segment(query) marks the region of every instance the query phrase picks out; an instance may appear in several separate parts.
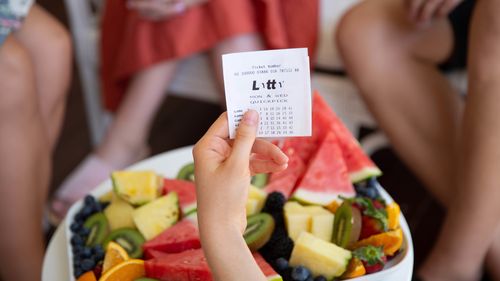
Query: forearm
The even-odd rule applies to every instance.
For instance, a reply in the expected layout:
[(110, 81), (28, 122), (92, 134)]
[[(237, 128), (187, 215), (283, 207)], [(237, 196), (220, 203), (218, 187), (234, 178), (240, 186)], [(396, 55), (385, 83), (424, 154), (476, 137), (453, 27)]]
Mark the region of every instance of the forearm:
[(205, 227), (201, 226), (200, 233), (204, 252), (213, 274), (215, 280), (220, 281), (248, 280), (251, 281), (265, 281), (266, 279), (259, 267), (257, 265), (239, 230), (235, 228), (231, 229), (230, 227), (218, 226)]

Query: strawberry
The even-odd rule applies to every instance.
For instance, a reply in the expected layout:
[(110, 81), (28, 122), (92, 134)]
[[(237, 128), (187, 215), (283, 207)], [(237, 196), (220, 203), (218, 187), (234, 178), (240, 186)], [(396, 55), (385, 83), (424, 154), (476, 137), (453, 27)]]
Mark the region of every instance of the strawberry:
[(366, 215), (362, 215), (362, 224), (361, 231), (359, 239), (360, 240), (364, 239), (376, 234), (383, 233), (384, 231), (384, 227), (380, 220), (374, 218)]
[(353, 251), (353, 255), (360, 260), (363, 264), (365, 268), (367, 274), (368, 274), (380, 271), (383, 269), (387, 261), (387, 257), (384, 255), (382, 247), (368, 246), (364, 246), (366, 247), (361, 247)]

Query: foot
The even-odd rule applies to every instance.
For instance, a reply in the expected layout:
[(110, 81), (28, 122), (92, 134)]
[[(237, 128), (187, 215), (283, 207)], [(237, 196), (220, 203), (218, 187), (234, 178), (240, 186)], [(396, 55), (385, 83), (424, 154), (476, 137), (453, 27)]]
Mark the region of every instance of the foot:
[(143, 159), (149, 155), (149, 149), (145, 149), (142, 154), (138, 155), (134, 160), (130, 159), (130, 163), (124, 163), (118, 166), (109, 163), (100, 157), (94, 154), (89, 155), (79, 165), (64, 181), (58, 189), (50, 205), (50, 214), (49, 218), (52, 224), (57, 225), (65, 216), (70, 206), (86, 195), (98, 185), (109, 177), (113, 171), (122, 169), (138, 161)]

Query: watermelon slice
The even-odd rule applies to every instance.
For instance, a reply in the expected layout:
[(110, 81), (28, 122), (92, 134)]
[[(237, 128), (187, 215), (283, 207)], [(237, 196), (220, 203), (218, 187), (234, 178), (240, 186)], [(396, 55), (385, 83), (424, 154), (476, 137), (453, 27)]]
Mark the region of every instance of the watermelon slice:
[(166, 194), (170, 192), (175, 192), (178, 194), (180, 206), (182, 211), (183, 215), (186, 216), (195, 211), (197, 207), (196, 202), (196, 190), (194, 182), (189, 181), (173, 179), (164, 179), (163, 194)]
[[(380, 176), (382, 172), (364, 152), (359, 143), (334, 112), (328, 105), (324, 99), (320, 96), (318, 92), (315, 92), (313, 98), (313, 138), (319, 139), (323, 139), (329, 131), (333, 131), (337, 138), (350, 178), (353, 183), (359, 182), (368, 178)], [(325, 129), (329, 126), (329, 130)]]
[(301, 202), (308, 204), (326, 205), (337, 199), (338, 201), (338, 196), (353, 197), (356, 195), (354, 188), (349, 178), (340, 147), (334, 134), (330, 132), (323, 141), (308, 167), (306, 172), (297, 188), (293, 194), (293, 198)]
[(163, 251), (154, 250), (150, 249), (152, 250), (145, 251), (144, 254), (144, 258), (145, 260), (154, 259), (166, 256), (167, 255), (169, 255), (169, 253), (161, 252)]
[[(165, 254), (164, 256), (154, 259), (145, 261), (145, 269), (147, 277), (154, 278), (164, 281), (210, 281), (214, 280), (207, 262), (204, 256), (202, 249), (196, 249), (174, 254)], [(258, 254), (254, 254), (254, 257), (257, 263), (269, 281), (282, 281), (281, 276), (276, 273), (268, 263)]]
[(182, 252), (186, 250), (193, 249), (197, 249), (201, 247), (198, 229), (191, 221), (187, 220), (182, 220), (182, 221), (167, 229), (153, 239), (143, 244), (143, 249), (146, 256), (155, 256), (151, 252), (152, 250), (159, 251), (167, 253), (177, 253)]
[(287, 198), (291, 195), (300, 177), (305, 171), (306, 167), (302, 158), (298, 154), (295, 149), (288, 144), (287, 140), (282, 148), (285, 153), (289, 159), (288, 166), (286, 170), (276, 173), (271, 174), (268, 184), (267, 184), (264, 189), (268, 194), (275, 191), (280, 192)]

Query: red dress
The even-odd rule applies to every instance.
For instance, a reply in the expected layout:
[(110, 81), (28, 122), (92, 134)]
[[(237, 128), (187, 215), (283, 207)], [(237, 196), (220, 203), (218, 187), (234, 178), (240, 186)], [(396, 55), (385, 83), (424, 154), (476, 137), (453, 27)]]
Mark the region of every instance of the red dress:
[(311, 56), (316, 43), (318, 18), (317, 4), (316, 0), (210, 0), (206, 3), (191, 8), (181, 14), (163, 21), (154, 22), (142, 19), (135, 11), (129, 10), (126, 6), (126, 0), (106, 0), (106, 5), (103, 16), (101, 40), (101, 76), (103, 97), (105, 106), (110, 110), (116, 111), (128, 85), (129, 79), (140, 70), (147, 68), (154, 64), (170, 60), (184, 58), (212, 48), (220, 41), (243, 34), (260, 32), (269, 48), (309, 47)]

